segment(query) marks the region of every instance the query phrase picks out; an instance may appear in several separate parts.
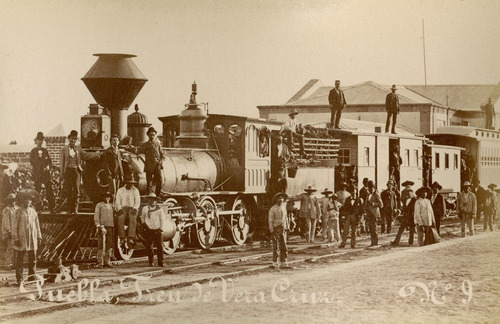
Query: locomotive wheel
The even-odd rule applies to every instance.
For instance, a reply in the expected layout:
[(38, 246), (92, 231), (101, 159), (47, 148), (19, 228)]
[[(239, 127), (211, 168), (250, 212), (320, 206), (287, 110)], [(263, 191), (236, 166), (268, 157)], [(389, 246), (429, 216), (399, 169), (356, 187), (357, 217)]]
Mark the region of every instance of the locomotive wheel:
[[(176, 251), (180, 244), (181, 237), (181, 233), (177, 228), (175, 236), (171, 239), (171, 240), (163, 242), (163, 250), (165, 254), (172, 254)], [(165, 203), (166, 206), (170, 208), (179, 206), (178, 202), (174, 199), (173, 198), (169, 198)], [(180, 213), (180, 211), (178, 210), (174, 210), (171, 214)]]
[(215, 214), (216, 210), (216, 206), (215, 202), (212, 198), (208, 197), (203, 197), (200, 201), (199, 206), (203, 213), (207, 216), (207, 220), (201, 222), (197, 222), (192, 229), (196, 232), (196, 241), (198, 246), (204, 249), (207, 249), (211, 247), (215, 241), (217, 233), (218, 220)]
[[(128, 244), (126, 238), (123, 245), (120, 244), (120, 239), (118, 235), (116, 235), (115, 244), (115, 256), (117, 259), (128, 260), (131, 258), (134, 251), (134, 249), (128, 247)], [(125, 230), (126, 232), (128, 227), (128, 226), (124, 226)]]
[(243, 197), (237, 197), (233, 204), (232, 211), (241, 211), (241, 215), (235, 215), (231, 216), (230, 226), (231, 232), (231, 239), (233, 243), (240, 246), (244, 244), (248, 236), (250, 225), (249, 227), (251, 212), (251, 208), (248, 203)]

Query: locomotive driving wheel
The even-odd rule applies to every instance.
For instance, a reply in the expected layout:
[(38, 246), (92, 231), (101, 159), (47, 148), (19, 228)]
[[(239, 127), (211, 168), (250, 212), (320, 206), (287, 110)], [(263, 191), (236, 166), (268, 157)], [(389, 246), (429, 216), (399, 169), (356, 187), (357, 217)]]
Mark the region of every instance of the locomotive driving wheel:
[(204, 249), (207, 249), (211, 247), (215, 241), (217, 233), (218, 219), (216, 213), (216, 203), (211, 197), (205, 196), (200, 201), (198, 205), (203, 214), (206, 219), (200, 222), (196, 222), (193, 229), (195, 230), (196, 234), (196, 241), (199, 246)]
[(250, 227), (251, 212), (251, 208), (248, 202), (242, 197), (237, 197), (233, 204), (232, 211), (239, 211), (239, 214), (231, 216), (230, 226), (231, 232), (231, 239), (233, 243), (239, 245), (243, 245), (247, 239)]
[[(163, 249), (164, 253), (169, 254), (169, 255), (174, 253), (177, 249), (179, 247), (181, 238), (181, 234), (178, 228), (176, 228), (176, 232), (174, 236), (171, 240), (163, 242)], [(179, 206), (178, 202), (174, 199), (170, 198), (166, 200), (165, 204), (168, 208), (172, 208), (177, 207)], [(170, 212), (173, 217), (175, 213), (179, 213), (182, 212), (178, 209), (175, 209)]]

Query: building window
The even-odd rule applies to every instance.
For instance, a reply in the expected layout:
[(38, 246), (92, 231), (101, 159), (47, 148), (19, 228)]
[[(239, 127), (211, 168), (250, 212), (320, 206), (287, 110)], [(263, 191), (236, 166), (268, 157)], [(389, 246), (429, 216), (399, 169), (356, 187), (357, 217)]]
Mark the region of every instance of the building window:
[(370, 164), (369, 147), (365, 147), (364, 150), (364, 164), (365, 166), (369, 166)]
[(436, 152), (435, 155), (435, 167), (436, 169), (440, 168), (440, 160), (439, 158), (440, 156), (438, 152)]
[(338, 154), (338, 160), (339, 164), (350, 164), (350, 149), (342, 148), (340, 148)]
[(459, 163), (458, 154), (454, 154), (454, 169), (456, 169), (454, 170), (459, 169)]
[(406, 165), (409, 166), (410, 166), (410, 151), (409, 149), (405, 149), (405, 155)]
[(447, 153), (445, 153), (445, 169), (449, 169), (449, 154)]

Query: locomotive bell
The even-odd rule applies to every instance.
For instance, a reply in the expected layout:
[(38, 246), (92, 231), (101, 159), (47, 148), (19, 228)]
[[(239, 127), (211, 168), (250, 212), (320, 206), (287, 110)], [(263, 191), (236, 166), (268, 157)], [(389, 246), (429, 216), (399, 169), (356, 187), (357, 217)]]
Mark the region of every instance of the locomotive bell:
[(201, 104), (197, 104), (196, 99), (197, 90), (196, 83), (193, 83), (192, 88), (192, 92), (189, 104), (185, 105), (186, 109), (182, 111), (179, 117), (180, 123), (180, 133), (177, 138), (179, 141), (179, 147), (186, 148), (208, 148), (208, 138), (205, 134), (205, 123), (208, 117), (206, 110), (200, 108)]
[(111, 134), (117, 134), (122, 138), (127, 134), (127, 119), (126, 112), (131, 104), (147, 81), (148, 81), (130, 58), (137, 56), (126, 54), (93, 54), (99, 58), (87, 73), (82, 80), (98, 104), (111, 111)]

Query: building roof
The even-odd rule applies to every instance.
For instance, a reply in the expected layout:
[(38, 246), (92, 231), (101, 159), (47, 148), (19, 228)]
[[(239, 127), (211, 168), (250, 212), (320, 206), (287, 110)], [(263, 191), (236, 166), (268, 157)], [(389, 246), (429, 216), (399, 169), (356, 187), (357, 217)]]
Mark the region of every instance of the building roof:
[[(385, 105), (385, 99), (387, 94), (391, 92), (390, 86), (376, 83), (372, 81), (368, 81), (362, 83), (341, 88), (344, 92), (345, 97), (348, 105)], [(331, 86), (323, 86), (318, 79), (311, 80), (290, 99), (285, 105), (293, 106), (302, 105), (328, 105), (328, 98), (329, 92), (335, 87)], [(429, 104), (441, 106), (438, 102), (421, 95), (403, 86), (398, 86), (397, 94), (399, 95), (401, 104)]]
[(13, 145), (0, 145), (0, 154), (3, 153), (24, 153), (29, 152), (36, 146), (32, 145), (15, 144)]
[[(382, 133), (385, 128), (385, 124), (376, 122), (355, 120), (345, 118), (341, 118), (339, 125), (341, 131), (346, 131), (357, 134), (368, 134), (379, 133), (381, 132), (376, 132), (376, 128), (379, 128)], [(396, 132), (398, 135), (413, 136), (421, 135), (401, 125), (396, 125)], [(319, 121), (317, 122), (308, 123), (312, 126), (318, 128), (325, 128), (327, 123), (330, 121)]]
[(63, 137), (67, 136), (67, 135), (64, 130), (64, 128), (62, 124), (59, 124), (46, 134), (44, 135), (47, 137)]
[(500, 83), (495, 85), (412, 85), (405, 85), (406, 88), (435, 101), (446, 107), (450, 107), (457, 110), (480, 110), (482, 105), (483, 106), (488, 103), (488, 98), (492, 97), (493, 103), (497, 102), (500, 96)]

